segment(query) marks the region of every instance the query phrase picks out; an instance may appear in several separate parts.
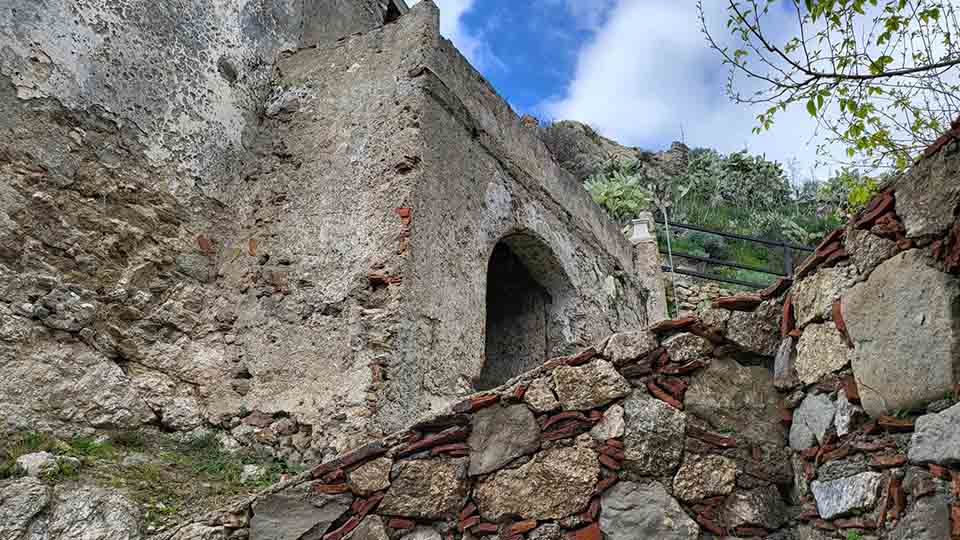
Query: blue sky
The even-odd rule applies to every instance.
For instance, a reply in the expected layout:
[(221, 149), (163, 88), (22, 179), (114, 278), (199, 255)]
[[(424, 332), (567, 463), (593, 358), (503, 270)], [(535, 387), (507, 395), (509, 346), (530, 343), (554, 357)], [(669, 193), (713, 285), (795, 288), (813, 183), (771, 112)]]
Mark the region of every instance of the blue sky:
[[(554, 120), (573, 119), (587, 122), (603, 134), (622, 143), (651, 150), (667, 148), (672, 140), (682, 140), (692, 146), (709, 146), (728, 153), (745, 148), (782, 162), (797, 160), (801, 172), (808, 177), (816, 159), (815, 124), (801, 107), (781, 115), (774, 129), (759, 136), (751, 134), (757, 111), (730, 102), (724, 94), (726, 71), (714, 53), (708, 49), (698, 25), (695, 0), (434, 0), (441, 9), (441, 30), (491, 82), (516, 111)], [(721, 1), (706, 0), (708, 20), (718, 26), (716, 35), (723, 35), (722, 25), (725, 20)], [(791, 18), (786, 13), (782, 19), (771, 18), (771, 28), (786, 40), (793, 30)], [(830, 168), (820, 167), (815, 174), (822, 176)]]

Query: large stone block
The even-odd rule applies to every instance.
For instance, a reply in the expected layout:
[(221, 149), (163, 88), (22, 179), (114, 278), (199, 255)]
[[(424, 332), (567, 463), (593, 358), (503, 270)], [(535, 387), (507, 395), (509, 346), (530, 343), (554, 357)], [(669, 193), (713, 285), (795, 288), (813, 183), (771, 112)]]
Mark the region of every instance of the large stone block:
[(577, 410), (588, 409), (600, 406), (627, 395), (631, 392), (630, 384), (609, 362), (602, 360), (595, 360), (591, 363), (578, 367), (572, 367), (562, 366), (555, 369), (553, 373), (554, 384), (558, 398), (564, 410)]
[(656, 335), (646, 329), (641, 331), (629, 332), (614, 334), (607, 342), (603, 350), (603, 356), (616, 365), (620, 365), (637, 359), (656, 349), (659, 345)]
[(350, 508), (351, 497), (347, 495), (332, 496), (311, 494), (310, 484), (304, 484), (295, 488), (264, 496), (256, 501), (253, 506), (253, 514), (250, 520), (250, 537), (259, 540), (297, 540), (314, 528), (324, 530)]
[(936, 154), (924, 159), (910, 170), (911, 171), (895, 182), (896, 212), (904, 224), (908, 238), (917, 238), (942, 233), (948, 229), (956, 218), (958, 206), (960, 202), (960, 184), (956, 181), (960, 173), (960, 163), (955, 152), (946, 149)]
[(521, 404), (504, 407), (498, 406), (485, 408), (473, 414), (471, 431), (468, 441), (470, 448), (470, 475), (481, 475), (497, 470), (519, 456), (535, 452), (539, 448), (540, 438), (540, 429), (532, 413), (526, 405)]
[(914, 433), (911, 439), (908, 457), (913, 463), (935, 463), (943, 465), (955, 465), (960, 464), (960, 404), (956, 404), (950, 408), (937, 414), (924, 415), (917, 419)]
[(587, 506), (593, 488), (599, 476), (600, 471), (597, 455), (588, 445), (578, 442), (577, 446), (556, 448), (544, 451), (534, 456), (533, 460), (515, 469), (502, 470), (478, 482), (474, 490), (474, 495), (479, 505), (481, 514), (485, 520), (496, 522), (507, 516), (519, 516), (524, 519), (534, 519), (538, 520), (559, 519), (582, 510)]
[(801, 328), (812, 322), (819, 320), (825, 321), (831, 319), (831, 311), (834, 300), (840, 297), (844, 290), (853, 285), (856, 274), (854, 267), (836, 267), (825, 269), (820, 269), (814, 274), (795, 283), (791, 290), (792, 299), (796, 316), (797, 326)]
[(653, 476), (671, 473), (680, 463), (683, 449), (686, 421), (685, 414), (639, 390), (623, 402), (626, 423), (624, 439), (626, 447), (625, 467), (636, 474)]
[(850, 355), (847, 344), (833, 322), (828, 322), (823, 324), (813, 324), (806, 327), (797, 344), (797, 353), (795, 367), (799, 380), (805, 384), (815, 384), (820, 378), (843, 368), (848, 364)]
[(673, 480), (673, 492), (680, 499), (686, 501), (695, 501), (710, 497), (729, 494), (734, 489), (737, 471), (737, 463), (731, 459), (722, 456), (712, 455), (703, 456), (688, 454)]
[(600, 526), (608, 540), (632, 540), (643, 539), (674, 540), (694, 540), (699, 537), (700, 530), (696, 523), (690, 518), (659, 482), (638, 483), (630, 482), (620, 482), (604, 493), (601, 502)]
[(736, 433), (737, 438), (782, 445), (785, 428), (780, 424), (778, 406), (779, 396), (773, 385), (773, 376), (767, 368), (756, 366), (743, 366), (731, 358), (717, 358), (712, 360), (710, 366), (692, 376), (685, 398), (685, 410), (709, 422), (713, 429)]
[(461, 509), (468, 490), (466, 478), (467, 459), (448, 460), (440, 459), (406, 461), (401, 463), (398, 476), (394, 479), (381, 504), (378, 511), (383, 514), (426, 519), (440, 519), (454, 514)]
[(855, 345), (852, 364), (864, 408), (873, 417), (900, 409), (916, 408), (943, 397), (960, 379), (960, 280), (942, 273), (926, 264), (920, 251), (914, 250), (902, 253), (878, 266), (867, 281), (852, 288), (843, 298), (843, 312), (848, 332)]
[(780, 343), (780, 327), (779, 322), (783, 310), (775, 302), (766, 301), (751, 312), (733, 311), (727, 324), (727, 338), (739, 345), (743, 350), (763, 356), (774, 356)]

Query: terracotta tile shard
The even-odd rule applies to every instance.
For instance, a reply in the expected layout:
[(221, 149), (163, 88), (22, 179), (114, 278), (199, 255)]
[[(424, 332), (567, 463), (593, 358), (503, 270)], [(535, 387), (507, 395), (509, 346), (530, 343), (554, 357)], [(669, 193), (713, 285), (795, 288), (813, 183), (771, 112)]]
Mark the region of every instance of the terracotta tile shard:
[(391, 518), (387, 523), (387, 527), (391, 529), (398, 530), (410, 530), (416, 528), (416, 523), (413, 521), (400, 518)]
[(654, 370), (658, 370), (662, 368), (667, 365), (670, 361), (669, 353), (666, 349), (662, 349), (659, 353), (653, 360), (652, 365)]
[(897, 447), (895, 443), (891, 441), (881, 440), (877, 440), (875, 441), (851, 441), (849, 444), (852, 449), (859, 452), (870, 453), (889, 448)]
[(843, 458), (848, 456), (851, 452), (850, 447), (844, 446), (828, 452), (824, 453), (821, 457), (821, 462), (823, 463)]
[(840, 244), (836, 242), (827, 247), (831, 251), (818, 251), (809, 257), (796, 269), (794, 279), (797, 280), (801, 279), (806, 276), (818, 267), (834, 249), (840, 249)]
[(411, 209), (407, 207), (399, 207), (394, 210), (397, 215), (401, 218), (409, 218), (411, 215)]
[(882, 431), (878, 424), (875, 420), (871, 420), (863, 425), (861, 428), (861, 432), (868, 435), (880, 433)]
[(945, 480), (949, 480), (951, 477), (950, 471), (944, 467), (939, 465), (934, 464), (930, 464), (928, 467), (929, 472), (934, 476), (940, 479)]
[(898, 249), (902, 251), (906, 251), (915, 248), (916, 244), (913, 240), (909, 239), (901, 239), (896, 242)]
[(460, 414), (472, 413), (492, 405), (498, 402), (500, 398), (498, 395), (492, 394), (487, 395), (475, 396), (462, 401), (453, 406), (453, 412)]
[(791, 331), (795, 329), (795, 322), (793, 305), (792, 300), (792, 294), (787, 294), (784, 300), (782, 315), (780, 325), (781, 338), (785, 338)]
[(466, 429), (456, 428), (450, 428), (442, 432), (425, 438), (415, 443), (406, 446), (397, 451), (397, 457), (403, 457), (441, 445), (465, 441), (469, 434)]
[(763, 528), (750, 526), (739, 526), (734, 529), (735, 534), (739, 537), (751, 537), (766, 538), (768, 534), (767, 530)]
[(616, 476), (610, 476), (599, 481), (595, 487), (592, 495), (596, 496), (601, 494), (618, 482), (619, 478)]
[(624, 449), (626, 444), (619, 440), (615, 439), (608, 439), (606, 442), (607, 445), (615, 448)]
[(458, 527), (461, 532), (465, 531), (480, 524), (481, 519), (479, 515), (475, 515), (459, 521)]
[(506, 535), (509, 536), (523, 534), (530, 531), (537, 527), (537, 520), (527, 520), (525, 521), (516, 522), (506, 529)]
[(625, 458), (625, 450), (605, 445), (599, 445), (596, 450), (601, 454), (609, 456), (614, 459), (622, 462)]
[(339, 540), (354, 530), (359, 525), (362, 520), (363, 519), (357, 516), (353, 516), (339, 528), (323, 536), (323, 540)]
[(841, 239), (843, 239), (845, 235), (845, 230), (844, 226), (839, 228), (835, 229), (826, 235), (816, 247), (815, 251), (823, 252), (826, 247), (834, 243), (840, 243)]
[(576, 411), (569, 411), (556, 414), (548, 418), (542, 427), (542, 430), (546, 430), (557, 423), (567, 420), (576, 420), (584, 422), (591, 422), (583, 413)]
[(906, 499), (904, 491), (902, 488), (901, 480), (895, 477), (891, 477), (888, 495), (890, 497), (890, 501), (888, 517), (892, 520), (896, 520), (904, 513), (906, 506)]
[(695, 360), (681, 366), (666, 366), (659, 370), (659, 373), (666, 375), (675, 375), (679, 376), (684, 375), (688, 375), (700, 369), (707, 367), (710, 364), (705, 360)]
[(873, 209), (866, 211), (855, 221), (854, 226), (857, 229), (864, 229), (868, 228), (881, 216), (894, 209), (894, 196), (890, 193), (885, 193), (880, 196), (880, 200), (876, 204)]
[(764, 289), (758, 292), (761, 298), (768, 300), (772, 298), (778, 297), (792, 285), (792, 281), (790, 278), (780, 277), (770, 285)]
[(802, 336), (803, 332), (801, 329), (794, 329), (789, 332), (788, 335), (790, 337), (799, 339)]
[(517, 401), (521, 401), (525, 395), (527, 388), (525, 385), (520, 385), (512, 392), (512, 398)]
[(855, 379), (851, 374), (842, 378), (841, 381), (842, 387), (848, 401), (852, 403), (860, 403), (861, 400), (857, 384)]
[(580, 366), (587, 363), (598, 355), (597, 351), (592, 347), (591, 347), (574, 356), (567, 358), (564, 363), (568, 366)]
[(784, 407), (779, 408), (780, 416), (780, 422), (786, 426), (791, 426), (793, 419), (793, 411)]
[(209, 255), (213, 253), (213, 242), (209, 238), (204, 235), (198, 235), (196, 239), (201, 252), (206, 255)]
[(636, 364), (629, 365), (624, 367), (619, 370), (624, 377), (628, 379), (638, 378), (650, 375), (653, 373), (653, 369), (650, 363), (641, 362)]
[(688, 331), (693, 334), (710, 341), (715, 346), (724, 344), (726, 340), (723, 334), (719, 331), (698, 322), (689, 327)]
[(599, 524), (595, 523), (580, 529), (566, 534), (566, 538), (569, 540), (603, 540), (603, 536)]
[(598, 459), (601, 464), (609, 469), (616, 471), (622, 469), (622, 464), (618, 461), (607, 455), (601, 454)]
[(694, 520), (704, 529), (717, 536), (725, 536), (725, 531), (721, 527), (710, 518), (703, 513), (699, 513), (694, 516)]
[(458, 516), (459, 520), (463, 521), (476, 513), (478, 508), (477, 505), (471, 502), (466, 505), (461, 511)]
[(951, 534), (952, 540), (960, 540), (960, 502), (952, 506), (951, 510), (952, 530)]
[(649, 327), (649, 331), (650, 331), (656, 334), (660, 334), (675, 330), (685, 329), (699, 320), (695, 317), (685, 317), (678, 319), (661, 321)]
[(708, 432), (696, 427), (688, 425), (686, 429), (686, 435), (706, 443), (722, 448), (737, 448), (737, 442), (735, 439)]
[(898, 467), (905, 465), (907, 462), (907, 457), (901, 454), (899, 455), (883, 455), (873, 456), (870, 462), (871, 467), (879, 469), (884, 469)]
[(821, 519), (817, 519), (810, 522), (816, 529), (831, 531), (836, 530), (836, 527), (829, 522), (825, 521)]
[(431, 448), (431, 455), (435, 456), (443, 453), (454, 452), (469, 452), (469, 446), (465, 443), (454, 443), (450, 444), (441, 445)]
[(842, 304), (840, 298), (833, 301), (832, 310), (832, 315), (836, 328), (843, 337), (849, 349), (855, 348), (849, 335), (842, 313)]
[(350, 489), (348, 485), (344, 483), (340, 484), (322, 484), (318, 483), (313, 485), (313, 490), (315, 493), (332, 494), (341, 494), (350, 492)]
[(652, 381), (645, 384), (650, 394), (678, 410), (683, 410), (683, 404), (671, 396), (656, 384)]
[(888, 416), (881, 416), (878, 420), (878, 425), (882, 428), (889, 432), (908, 432), (914, 430), (914, 420), (909, 418), (900, 418)]
[(722, 297), (716, 298), (713, 302), (713, 307), (736, 311), (753, 311), (765, 300), (761, 295), (752, 293), (745, 293), (732, 296)]
[(334, 484), (345, 483), (346, 479), (346, 473), (341, 469), (337, 469), (323, 476), (321, 480), (323, 484)]
[(346, 468), (380, 456), (386, 453), (387, 449), (382, 442), (376, 441), (349, 453), (339, 458), (316, 467), (311, 472), (312, 478), (319, 478), (337, 469)]
[(583, 519), (587, 521), (596, 521), (599, 516), (600, 512), (600, 499), (595, 497), (591, 501), (589, 506), (587, 510), (582, 514)]
[(689, 386), (689, 384), (681, 379), (661, 377), (657, 379), (657, 385), (665, 390), (673, 397), (679, 401), (683, 401), (686, 392)]
[(960, 471), (952, 471), (952, 487), (953, 495), (956, 499), (960, 500)]
[(473, 527), (472, 531), (478, 534), (490, 534), (497, 533), (499, 529), (499, 525), (495, 523), (481, 523)]
[(872, 530), (877, 528), (876, 523), (868, 521), (863, 518), (850, 518), (846, 519), (834, 519), (833, 524), (839, 529), (857, 529)]
[(382, 271), (372, 271), (367, 274), (368, 281), (372, 286), (376, 287), (388, 285), (396, 285), (402, 283), (403, 279), (402, 276), (390, 275)]
[(545, 441), (551, 441), (574, 437), (589, 430), (591, 428), (591, 424), (587, 423), (574, 422), (569, 425), (564, 425), (564, 426), (554, 430), (542, 433), (541, 438)]

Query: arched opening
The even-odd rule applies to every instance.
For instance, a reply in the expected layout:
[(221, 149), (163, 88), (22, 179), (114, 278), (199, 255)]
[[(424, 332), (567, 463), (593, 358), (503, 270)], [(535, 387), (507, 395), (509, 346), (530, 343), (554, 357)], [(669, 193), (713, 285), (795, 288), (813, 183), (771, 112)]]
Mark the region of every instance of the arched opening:
[(550, 249), (537, 238), (523, 233), (516, 233), (503, 238), (494, 247), (488, 263), (486, 301), (485, 361), (476, 385), (478, 391), (496, 387), (513, 377), (539, 364), (563, 347), (564, 305), (569, 296), (569, 286), (565, 274)]

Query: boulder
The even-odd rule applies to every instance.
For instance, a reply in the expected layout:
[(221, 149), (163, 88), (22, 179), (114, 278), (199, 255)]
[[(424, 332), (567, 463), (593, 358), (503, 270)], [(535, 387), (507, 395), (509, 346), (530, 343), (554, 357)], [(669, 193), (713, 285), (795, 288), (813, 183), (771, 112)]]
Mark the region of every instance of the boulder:
[(624, 435), (625, 429), (624, 408), (619, 405), (613, 405), (608, 408), (600, 422), (590, 430), (590, 434), (596, 441), (604, 441), (615, 438), (619, 438)]
[(819, 514), (824, 519), (830, 519), (871, 509), (878, 502), (880, 486), (884, 475), (876, 472), (865, 472), (853, 476), (830, 481), (824, 481), (816, 480), (811, 483), (810, 487), (816, 502)]
[(834, 300), (838, 299), (844, 291), (853, 285), (856, 277), (856, 270), (851, 267), (836, 267), (819, 270), (814, 274), (796, 282), (791, 289), (791, 294), (798, 328), (803, 328), (811, 322), (832, 320), (832, 307)]
[(787, 391), (799, 385), (800, 383), (795, 367), (797, 354), (794, 339), (791, 337), (786, 337), (781, 342), (778, 348), (774, 361), (774, 373), (773, 384), (778, 390)]
[(348, 495), (314, 495), (309, 484), (303, 484), (292, 488), (258, 498), (252, 507), (252, 516), (250, 520), (250, 537), (259, 540), (297, 540), (314, 528), (324, 530), (351, 507), (352, 498)]
[(603, 356), (615, 365), (620, 366), (644, 356), (660, 346), (656, 335), (647, 330), (633, 332), (617, 333), (610, 337), (603, 350)]
[(726, 337), (738, 345), (745, 351), (764, 356), (772, 357), (777, 351), (780, 341), (780, 318), (782, 314), (782, 308), (772, 301), (767, 301), (751, 312), (733, 311), (727, 324)]
[(698, 526), (669, 494), (659, 482), (638, 483), (621, 481), (603, 494), (601, 501), (600, 527), (608, 540), (630, 540), (643, 539), (674, 540), (694, 540), (699, 538), (700, 530)]
[(951, 519), (949, 502), (946, 496), (936, 495), (931, 497), (924, 497), (917, 500), (909, 512), (899, 520), (895, 528), (891, 531), (889, 536), (890, 540), (945, 540), (951, 537)]
[(852, 357), (852, 365), (864, 408), (872, 417), (887, 414), (897, 409), (913, 409), (944, 396), (960, 379), (960, 327), (956, 323), (956, 315), (960, 310), (960, 280), (928, 266), (919, 250), (912, 250), (900, 254), (878, 266), (867, 281), (852, 288), (843, 298), (843, 312), (848, 332), (855, 345)]
[(778, 528), (787, 521), (787, 508), (776, 487), (770, 485), (744, 491), (737, 491), (726, 498), (720, 511), (728, 527), (757, 526), (772, 530)]
[[(348, 537), (349, 540), (390, 540), (381, 517), (375, 515), (371, 515), (366, 517)], [(438, 534), (436, 540), (440, 540)]]
[(911, 439), (908, 457), (912, 463), (933, 463), (952, 466), (960, 464), (960, 404), (956, 404), (943, 412), (921, 416), (916, 420), (915, 431)]
[(716, 455), (709, 455), (703, 456), (692, 454), (688, 454), (673, 480), (673, 492), (675, 496), (684, 501), (689, 502), (731, 493), (735, 485), (737, 466), (736, 462), (731, 459)]
[(515, 469), (501, 470), (478, 482), (474, 490), (474, 496), (480, 508), (481, 515), (486, 521), (497, 522), (507, 516), (519, 516), (525, 519), (545, 520), (562, 518), (581, 511), (589, 504), (591, 494), (600, 472), (597, 455), (590, 447), (591, 442), (570, 447), (558, 447), (540, 452), (529, 462)]
[(743, 366), (731, 358), (714, 358), (709, 367), (692, 375), (684, 402), (686, 411), (707, 421), (715, 430), (734, 432), (739, 439), (782, 445), (785, 433), (779, 414), (779, 396), (773, 385), (773, 377), (768, 369), (758, 366)]
[(524, 401), (535, 411), (539, 413), (551, 412), (560, 408), (560, 404), (557, 400), (552, 389), (550, 379), (543, 377), (532, 382), (529, 386), (524, 394)]
[(516, 458), (523, 455), (535, 452), (540, 446), (540, 429), (531, 411), (525, 404), (488, 407), (473, 414), (471, 422), (472, 427), (468, 442), (470, 449), (470, 475), (481, 475), (497, 470)]
[(57, 471), (57, 458), (48, 452), (42, 451), (21, 455), (16, 460), (16, 465), (24, 471), (29, 476), (39, 478), (49, 473)]
[(628, 395), (631, 391), (631, 387), (628, 381), (608, 362), (603, 360), (596, 360), (588, 364), (578, 367), (560, 366), (553, 371), (553, 380), (557, 395), (564, 410), (578, 410), (589, 409), (607, 404), (611, 401)]
[(831, 321), (823, 324), (812, 324), (807, 326), (797, 344), (797, 353), (795, 366), (798, 377), (805, 384), (814, 384), (822, 377), (845, 367), (849, 361), (849, 349), (842, 335)]
[(670, 474), (680, 463), (683, 450), (686, 421), (686, 415), (663, 402), (640, 391), (634, 393), (623, 402), (625, 421), (625, 455), (624, 466), (630, 471), (640, 475), (651, 476)]
[(677, 363), (685, 363), (696, 360), (702, 359), (711, 355), (713, 347), (710, 341), (691, 333), (679, 333), (663, 341), (663, 345), (668, 351), (671, 361)]
[(461, 509), (468, 490), (468, 484), (466, 480), (467, 459), (430, 459), (426, 460), (403, 461), (398, 464), (399, 473), (393, 481), (378, 509), (380, 514), (427, 519), (439, 519), (455, 514)]
[(347, 476), (347, 480), (353, 492), (361, 496), (368, 496), (377, 491), (380, 491), (388, 488), (390, 484), (390, 473), (394, 462), (389, 457), (382, 457), (370, 461), (349, 472)]
[(789, 437), (790, 447), (796, 450), (802, 450), (815, 446), (824, 440), (826, 433), (833, 424), (836, 412), (835, 405), (826, 394), (809, 394), (794, 412)]
[(52, 489), (38, 479), (31, 477), (27, 477), (7, 482), (0, 482), (0, 538), (7, 539), (17, 539), (24, 538), (27, 529), (47, 507), (51, 501)]

